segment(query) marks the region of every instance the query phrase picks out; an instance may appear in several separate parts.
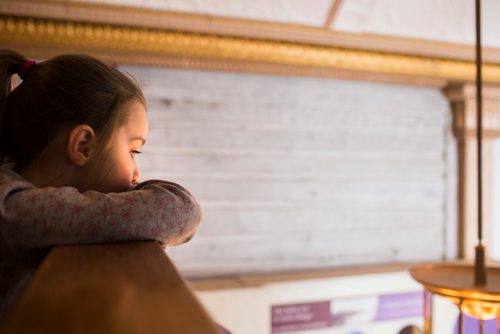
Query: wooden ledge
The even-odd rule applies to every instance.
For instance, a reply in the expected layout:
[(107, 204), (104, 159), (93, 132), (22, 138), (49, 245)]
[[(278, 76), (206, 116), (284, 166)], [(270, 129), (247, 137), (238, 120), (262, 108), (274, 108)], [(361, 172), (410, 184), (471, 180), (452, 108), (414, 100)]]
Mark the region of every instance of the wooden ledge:
[(7, 316), (0, 333), (173, 333), (213, 334), (218, 333), (212, 321), (169, 259), (156, 241), (131, 243), (56, 247), (48, 255), (33, 278), (23, 296)]
[[(288, 272), (267, 274), (239, 275), (222, 277), (204, 278), (191, 278), (189, 282), (193, 289), (198, 292), (215, 290), (232, 289), (252, 288), (266, 285), (311, 280), (318, 280), (350, 276), (354, 276), (400, 272), (409, 272), (410, 268), (423, 264), (421, 263), (405, 263), (403, 264), (392, 264), (373, 266), (368, 266), (349, 268), (341, 268), (317, 270), (308, 270), (293, 272)], [(460, 264), (469, 263), (466, 261), (458, 260), (447, 262), (449, 264)], [(500, 263), (490, 262), (489, 266), (500, 266)]]

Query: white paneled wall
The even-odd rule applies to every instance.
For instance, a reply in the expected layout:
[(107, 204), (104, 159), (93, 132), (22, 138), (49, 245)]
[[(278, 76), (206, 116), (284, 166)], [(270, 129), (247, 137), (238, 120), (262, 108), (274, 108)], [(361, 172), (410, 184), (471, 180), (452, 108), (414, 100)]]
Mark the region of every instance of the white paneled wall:
[(455, 180), (455, 161), (450, 158), (450, 113), (448, 103), (438, 89), (323, 79), (133, 67), (126, 67), (127, 71), (140, 80), (149, 104), (150, 134), (140, 161), (143, 179), (154, 178), (168, 179), (185, 185), (197, 196), (204, 209), (205, 220), (196, 237), (186, 245), (168, 250), (184, 274), (195, 276), (290, 270), (439, 259), (447, 253), (447, 236), (456, 223), (447, 213), (453, 205), (446, 191)]

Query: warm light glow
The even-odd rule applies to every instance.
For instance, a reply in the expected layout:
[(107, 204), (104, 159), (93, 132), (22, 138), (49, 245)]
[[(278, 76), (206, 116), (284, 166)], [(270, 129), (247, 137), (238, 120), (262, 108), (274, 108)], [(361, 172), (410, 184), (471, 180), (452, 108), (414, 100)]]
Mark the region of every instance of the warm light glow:
[(493, 295), (474, 290), (454, 290), (443, 288), (428, 288), (433, 294), (442, 296), (456, 304), (463, 313), (467, 315), (478, 319), (485, 320), (496, 318), (500, 311), (500, 295)]
[(472, 300), (464, 300), (459, 307), (463, 313), (469, 316), (474, 317), (478, 319), (484, 320), (488, 320), (496, 318), (498, 313), (500, 309), (498, 303), (494, 303), (482, 301)]

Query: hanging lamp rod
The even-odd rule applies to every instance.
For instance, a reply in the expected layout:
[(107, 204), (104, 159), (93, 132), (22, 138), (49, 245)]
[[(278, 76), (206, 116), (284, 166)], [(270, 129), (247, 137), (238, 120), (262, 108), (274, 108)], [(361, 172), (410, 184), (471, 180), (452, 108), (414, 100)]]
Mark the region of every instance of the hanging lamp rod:
[(481, 0), (476, 0), (475, 3), (476, 41), (475, 47), (476, 51), (476, 96), (477, 138), (477, 196), (478, 200), (477, 204), (478, 216), (477, 231), (478, 243), (475, 250), (475, 270), (474, 281), (475, 285), (482, 286), (486, 285), (487, 279), (485, 259), (485, 250), (482, 241), (483, 235), (483, 217), (482, 213), (483, 209), (482, 202), (482, 61), (481, 30)]

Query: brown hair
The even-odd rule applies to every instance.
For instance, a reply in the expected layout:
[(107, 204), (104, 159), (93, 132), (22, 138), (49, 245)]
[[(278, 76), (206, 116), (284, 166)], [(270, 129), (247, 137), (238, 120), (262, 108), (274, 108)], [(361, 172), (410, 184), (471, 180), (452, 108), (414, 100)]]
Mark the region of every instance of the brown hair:
[(124, 121), (127, 116), (120, 107), (134, 99), (145, 103), (142, 91), (132, 79), (111, 66), (89, 56), (83, 55), (61, 55), (31, 66), (23, 75), (23, 81), (11, 91), (12, 76), (20, 72), (27, 60), (23, 55), (11, 50), (0, 50), (0, 164), (13, 161), (16, 167), (26, 166), (33, 162), (63, 128), (84, 124), (91, 126), (100, 139), (105, 142), (109, 140), (115, 127)]

